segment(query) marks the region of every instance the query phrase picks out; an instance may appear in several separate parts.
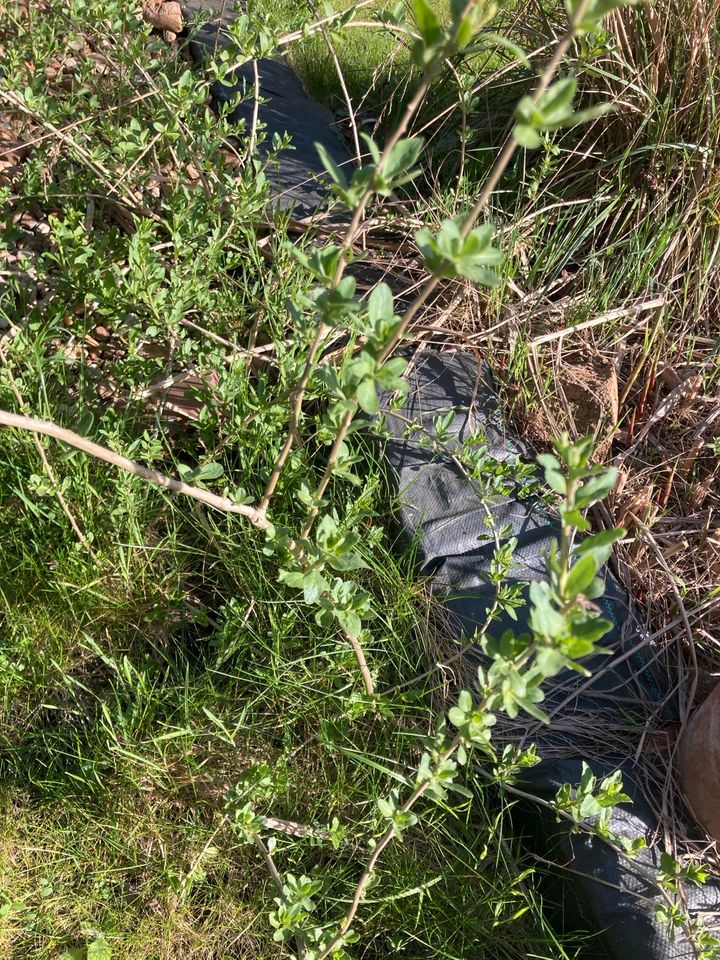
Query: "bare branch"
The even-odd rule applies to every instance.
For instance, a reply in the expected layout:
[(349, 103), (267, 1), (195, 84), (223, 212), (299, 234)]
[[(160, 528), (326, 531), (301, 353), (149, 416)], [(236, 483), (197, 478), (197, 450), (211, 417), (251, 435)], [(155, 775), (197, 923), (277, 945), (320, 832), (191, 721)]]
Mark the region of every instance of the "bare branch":
[(74, 432), (61, 427), (53, 422), (0, 410), (0, 424), (35, 434), (41, 434), (52, 437), (89, 455), (173, 492), (188, 496), (222, 512), (240, 514), (261, 530), (269, 529), (271, 524), (259, 510), (249, 505), (236, 503), (230, 499), (170, 477), (135, 462)]

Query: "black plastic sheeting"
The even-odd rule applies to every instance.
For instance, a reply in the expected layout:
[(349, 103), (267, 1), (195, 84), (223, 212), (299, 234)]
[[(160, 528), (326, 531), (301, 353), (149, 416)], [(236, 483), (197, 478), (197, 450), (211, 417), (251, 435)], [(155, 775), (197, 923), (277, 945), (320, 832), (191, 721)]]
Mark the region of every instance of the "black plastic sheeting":
[[(523, 744), (537, 742), (540, 756), (552, 757), (526, 772), (523, 788), (541, 800), (552, 800), (562, 783), (578, 784), (584, 758), (600, 778), (621, 767), (626, 791), (634, 802), (616, 807), (608, 827), (631, 840), (643, 836), (649, 846), (632, 862), (597, 837), (572, 832), (540, 803), (515, 808), (515, 821), (539, 856), (561, 866), (557, 922), (569, 930), (586, 930), (593, 935), (582, 955), (610, 960), (684, 960), (695, 955), (691, 944), (678, 931), (672, 941), (653, 916), (661, 898), (655, 881), (662, 849), (662, 825), (647, 798), (649, 788), (642, 765), (614, 744), (627, 743), (649, 724), (673, 721), (674, 702), (665, 688), (665, 675), (657, 663), (659, 652), (644, 640), (634, 621), (626, 593), (608, 570), (602, 611), (615, 627), (603, 642), (614, 654), (594, 657), (584, 664), (594, 673), (589, 681), (570, 671), (557, 677), (543, 706), (554, 717), (550, 727), (527, 725), (501, 731), (507, 739)], [(558, 518), (537, 498), (519, 486), (501, 495), (487, 497), (461, 472), (452, 458), (452, 445), (480, 432), (487, 440), (489, 457), (498, 462), (532, 457), (532, 452), (507, 430), (486, 370), (469, 353), (425, 351), (412, 358), (408, 401), (399, 417), (386, 408), (385, 425), (390, 434), (384, 454), (397, 479), (401, 525), (420, 550), (420, 575), (430, 578), (435, 594), (442, 599), (455, 640), (460, 644), (483, 625), (495, 593), (487, 575), (496, 545), (491, 528), (518, 539), (510, 578), (522, 584), (545, 577), (544, 553), (558, 534)], [(329, 191), (315, 145), (320, 142), (339, 165), (352, 166), (349, 154), (337, 135), (331, 111), (308, 97), (296, 75), (282, 57), (257, 61), (261, 95), (259, 118), (267, 133), (259, 155), (267, 159), (274, 135), (291, 136), (293, 147), (281, 151), (277, 162), (267, 168), (273, 204), (303, 218), (325, 208)], [(231, 0), (188, 0), (183, 4), (193, 55), (201, 61), (209, 49), (227, 42), (226, 28), (235, 16)], [(230, 116), (248, 131), (252, 122), (254, 74), (252, 63), (236, 68), (233, 85), (214, 84), (213, 97), (223, 103), (240, 93), (248, 95)], [(720, 879), (714, 879), (702, 888), (684, 887), (681, 894), (691, 915), (711, 922), (720, 919)], [(439, 454), (426, 442), (435, 432), (435, 417), (451, 414), (451, 440)], [(521, 631), (524, 625), (501, 616), (490, 628), (497, 636), (508, 627)]]
[[(353, 162), (335, 130), (335, 122), (331, 111), (307, 95), (294, 71), (282, 57), (256, 60), (260, 90), (258, 118), (264, 129), (258, 152), (261, 160), (268, 160), (276, 134), (280, 139), (290, 134), (292, 145), (282, 149), (267, 165), (266, 174), (270, 183), (273, 204), (290, 211), (297, 219), (311, 216), (327, 206), (329, 193), (326, 174), (315, 145), (320, 142), (337, 164), (352, 173)], [(201, 62), (216, 46), (228, 43), (227, 28), (236, 16), (231, 0), (188, 0), (183, 4), (193, 56)], [(229, 103), (240, 95), (242, 99), (229, 116), (230, 122), (239, 124), (243, 121), (246, 134), (252, 129), (255, 101), (255, 75), (253, 65), (250, 61), (233, 70), (234, 82), (213, 83), (212, 94), (217, 103)]]
[[(616, 806), (609, 823), (610, 830), (631, 840), (643, 836), (648, 847), (631, 860), (597, 837), (570, 831), (570, 826), (541, 805), (527, 804), (516, 821), (537, 853), (563, 868), (566, 880), (560, 891), (559, 922), (568, 929), (596, 932), (583, 955), (624, 960), (682, 960), (696, 956), (692, 944), (678, 931), (672, 941), (654, 915), (662, 900), (656, 881), (662, 849), (661, 824), (647, 799), (642, 762), (629, 759), (648, 720), (663, 723), (674, 720), (674, 699), (668, 695), (657, 649), (641, 635), (624, 591), (607, 568), (602, 612), (615, 626), (602, 642), (613, 654), (593, 656), (582, 662), (593, 674), (589, 680), (569, 670), (555, 678), (543, 707), (552, 715), (552, 723), (500, 731), (510, 741), (538, 744), (538, 752), (553, 757), (526, 771), (521, 787), (542, 800), (553, 800), (562, 783), (579, 784), (584, 758), (600, 778), (622, 769), (625, 789), (634, 803)], [(509, 579), (521, 584), (545, 578), (544, 556), (559, 535), (559, 520), (537, 496), (517, 485), (499, 495), (488, 495), (463, 473), (452, 457), (453, 448), (470, 437), (485, 436), (488, 457), (498, 461), (528, 457), (529, 451), (505, 426), (487, 371), (468, 353), (425, 350), (412, 357), (408, 401), (397, 416), (384, 397), (384, 426), (389, 435), (385, 455), (397, 478), (400, 519), (406, 534), (420, 550), (420, 573), (430, 578), (432, 589), (448, 610), (450, 627), (460, 646), (484, 625), (495, 594), (489, 575), (496, 544), (490, 530), (501, 531), (501, 539), (518, 538)], [(720, 878), (701, 887), (685, 886), (681, 892), (691, 916), (702, 916), (709, 925), (720, 917)], [(518, 610), (518, 623), (505, 616), (492, 623), (489, 632), (498, 637), (504, 629), (527, 630), (527, 608)], [(436, 432), (436, 418), (451, 415), (448, 439), (444, 433), (442, 451), (427, 442)]]

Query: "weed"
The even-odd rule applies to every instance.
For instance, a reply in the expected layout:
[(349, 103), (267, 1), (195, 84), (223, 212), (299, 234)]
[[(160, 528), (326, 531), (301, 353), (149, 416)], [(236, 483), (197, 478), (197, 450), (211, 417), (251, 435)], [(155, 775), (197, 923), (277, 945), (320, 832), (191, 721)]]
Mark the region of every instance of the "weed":
[[(380, 529), (388, 511), (383, 478), (359, 442), (360, 413), (377, 413), (379, 390), (403, 390), (403, 362), (392, 355), (427, 300), (449, 279), (505, 288), (508, 272), (485, 214), (506, 209), (494, 191), (511, 180), (525, 188), (518, 143), (543, 147), (528, 189), (552, 176), (558, 132), (574, 121), (575, 81), (553, 78), (589, 16), (619, 4), (570, 2), (571, 23), (465, 217), (421, 227), (414, 238), (429, 278), (402, 311), (382, 283), (364, 301), (348, 268), (368, 205), (412, 184), (424, 142), (412, 130), (437, 80), (487, 24), (476, 4), (453, 4), (449, 24), (424, 0), (393, 14), (412, 81), (388, 115), (386, 142), (364, 139), (365, 161), (350, 177), (327, 161), (335, 195), (350, 211), (350, 227), (339, 242), (288, 247), (282, 232), (264, 227), (266, 182), (258, 164), (237, 165), (225, 112), (209, 109), (209, 76), (223, 76), (231, 53), (221, 50), (202, 77), (189, 68), (181, 49), (160, 43), (123, 3), (74, 2), (3, 10), (4, 71), (0, 91), (14, 135), (29, 147), (1, 186), (9, 214), (1, 239), (6, 271), (0, 309), (8, 333), (1, 348), (0, 405), (10, 429), (0, 432), (0, 484), (4, 532), (2, 570), (2, 896), (0, 936), (9, 956), (131, 957), (337, 956), (358, 937), (368, 956), (564, 956), (575, 949), (548, 930), (534, 882), (469, 755), (492, 752), (493, 713), (541, 712), (542, 681), (594, 649), (606, 626), (585, 604), (613, 538), (599, 533), (575, 557), (572, 538), (587, 525), (582, 512), (609, 493), (615, 474), (590, 465), (591, 442), (563, 440), (546, 464), (548, 482), (565, 498), (563, 536), (546, 586), (534, 589), (532, 635), (485, 644), (492, 663), (449, 712), (454, 731), (429, 705), (434, 680), (418, 663), (426, 599)], [(576, 820), (620, 797), (620, 783), (586, 781), (582, 795), (561, 795), (558, 808)], [(537, 286), (562, 270), (595, 229), (591, 214), (572, 220), (572, 249), (551, 240)], [(332, 336), (349, 343), (339, 358), (324, 353)], [(470, 89), (458, 102), (466, 118), (474, 107)], [(461, 192), (437, 206), (463, 207)], [(368, 85), (359, 71), (350, 98)]]

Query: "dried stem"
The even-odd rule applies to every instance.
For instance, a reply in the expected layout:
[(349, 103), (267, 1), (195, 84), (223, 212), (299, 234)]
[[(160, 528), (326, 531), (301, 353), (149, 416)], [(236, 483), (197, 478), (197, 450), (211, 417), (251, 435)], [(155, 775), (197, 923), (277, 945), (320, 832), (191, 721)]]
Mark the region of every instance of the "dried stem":
[(252, 63), (253, 73), (253, 84), (254, 94), (253, 109), (250, 133), (247, 150), (247, 159), (251, 162), (255, 148), (257, 137), (257, 133), (260, 99), (260, 80), (257, 60), (253, 59)]
[(249, 505), (237, 503), (226, 497), (219, 496), (201, 488), (193, 486), (165, 475), (135, 462), (72, 431), (66, 429), (52, 422), (0, 410), (0, 424), (35, 434), (42, 434), (56, 439), (118, 468), (141, 477), (149, 482), (174, 492), (188, 496), (218, 510), (228, 513), (240, 514), (261, 530), (269, 529), (271, 524), (257, 509)]
[[(319, 26), (324, 40), (333, 62), (337, 77), (346, 103), (348, 114), (348, 119), (351, 126), (356, 159), (359, 167), (362, 163), (362, 157), (356, 120), (352, 100), (345, 79), (344, 74), (329, 32), (326, 25), (320, 22)], [(312, 10), (312, 0), (310, 0), (311, 8)], [(312, 13), (317, 13), (314, 9)]]

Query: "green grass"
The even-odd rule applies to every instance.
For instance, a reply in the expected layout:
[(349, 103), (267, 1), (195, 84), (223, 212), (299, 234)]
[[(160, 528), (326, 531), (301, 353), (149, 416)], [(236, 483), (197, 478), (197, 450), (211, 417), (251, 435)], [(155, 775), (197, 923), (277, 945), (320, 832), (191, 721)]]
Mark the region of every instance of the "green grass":
[[(72, 542), (26, 546), (35, 518), (16, 524), (16, 548), (4, 551), (2, 583), (21, 576), (22, 592), (4, 601), (3, 811), (0, 821), (4, 914), (1, 927), (6, 956), (51, 958), (102, 931), (116, 958), (274, 956), (265, 911), (274, 891), (253, 849), (239, 845), (222, 820), (225, 794), (249, 771), (264, 763), (271, 774), (262, 805), (268, 814), (322, 829), (337, 818), (344, 838), (337, 851), (328, 840), (297, 842), (278, 834), (277, 860), (288, 870), (309, 870), (327, 881), (329, 903), (344, 903), (356, 878), (357, 844), (376, 819), (371, 801), (411, 767), (432, 716), (422, 686), (386, 703), (380, 716), (349, 699), (355, 667), (339, 640), (308, 623), (299, 605), (290, 605), (261, 564), (256, 541), (238, 522), (219, 525), (209, 543), (203, 528), (157, 494), (148, 494), (139, 512), (136, 541), (115, 530), (118, 546), (106, 545), (101, 562), (89, 566)], [(532, 879), (521, 890), (499, 844), (503, 829), (480, 789), (477, 803), (446, 815), (428, 808), (415, 838), (388, 853), (360, 924), (371, 937), (370, 955), (523, 957), (528, 950), (550, 957), (549, 934), (533, 924)], [(390, 555), (380, 552), (373, 582), (379, 610), (388, 610), (377, 630), (384, 639), (369, 651), (387, 683), (408, 679), (423, 659), (417, 625), (422, 598)], [(100, 471), (92, 481), (110, 507), (116, 505), (116, 483)], [(110, 535), (103, 509), (87, 527), (98, 547)], [(3, 434), (3, 457), (18, 462), (18, 448)]]
[[(261, 858), (229, 828), (225, 797), (237, 785), (255, 796), (262, 814), (311, 827), (317, 834), (300, 840), (277, 831), (275, 857), (283, 870), (323, 879), (323, 910), (343, 913), (367, 855), (367, 838), (381, 832), (375, 801), (413, 773), (443, 693), (425, 673), (436, 658), (425, 586), (414, 580), (412, 555), (394, 541), (387, 481), (367, 450), (362, 486), (334, 483), (331, 504), (351, 519), (367, 507), (377, 515), (362, 544), (368, 569), (359, 574), (375, 608), (366, 652), (383, 690), (422, 678), (371, 706), (361, 694), (355, 660), (336, 628), (319, 625), (293, 592), (278, 582), (278, 564), (242, 519), (205, 510), (46, 440), (42, 445), (91, 552), (78, 542), (29, 436), (0, 430), (0, 695), (0, 951), (9, 960), (52, 960), (105, 938), (115, 960), (223, 960), (282, 956), (267, 918), (275, 892)], [(217, 462), (225, 472), (207, 486), (259, 498), (285, 435), (287, 391), (298, 375), (312, 331), (289, 323), (286, 304), (307, 294), (310, 282), (286, 251), (281, 227), (270, 233), (261, 224), (262, 184), (224, 170), (223, 144), (228, 128), (205, 108), (205, 92), (170, 48), (143, 32), (125, 3), (55, 3), (29, 27), (15, 9), (0, 4), (1, 41), (12, 51), (2, 88), (23, 93), (24, 110), (12, 112), (14, 130), (27, 141), (66, 125), (71, 141), (46, 136), (28, 153), (19, 181), (0, 187), (0, 200), (14, 213), (47, 223), (50, 242), (33, 244), (11, 218), (1, 227), (0, 248), (13, 256), (0, 295), (0, 316), (13, 330), (0, 371), (0, 407), (46, 416), (167, 473)], [(424, 806), (405, 843), (390, 846), (358, 919), (358, 956), (490, 960), (574, 957), (579, 939), (550, 931), (533, 870), (510, 826), (506, 798), (467, 772), (473, 802)], [(577, 135), (564, 134), (535, 156), (518, 155), (494, 210), (510, 251), (500, 291), (483, 303), (479, 325), (496, 322), (514, 288), (541, 294), (566, 273), (581, 273), (579, 319), (669, 285), (668, 253), (689, 219), (670, 190), (658, 216), (650, 217), (632, 165), (647, 148), (649, 133), (642, 129), (588, 162), (576, 176)], [(459, 132), (455, 121), (431, 134), (437, 150), (426, 181), (437, 184), (423, 212), (429, 223), (472, 199), (499, 133), (486, 134), (488, 112), (507, 119), (510, 103), (528, 78), (521, 71), (510, 84), (495, 80), (468, 114), (466, 171), (456, 192)], [(407, 53), (377, 30), (355, 30), (334, 41), (352, 99), (364, 120), (388, 124), (414, 81)], [(295, 489), (321, 472), (319, 387), (311, 387), (306, 442), (295, 452), (276, 496), (275, 515), (292, 527), (304, 516)], [(207, 381), (197, 422), (170, 422), (137, 394), (190, 363)], [(717, 224), (709, 224), (683, 262), (688, 280), (670, 288), (672, 302), (694, 310), (717, 272)], [(324, 40), (316, 36), (296, 46), (291, 55), (311, 90), (334, 109), (344, 107)], [(71, 38), (85, 37), (117, 65), (100, 75), (84, 57), (71, 87), (53, 84), (44, 74)], [(528, 329), (494, 353), (507, 394), (538, 400), (529, 372)], [(673, 362), (695, 343), (694, 314), (676, 325), (671, 312), (641, 346)], [(306, 8), (289, 0), (267, 0), (261, 10), (288, 32), (303, 20)], [(277, 365), (249, 364), (239, 350), (251, 340), (276, 345)], [(456, 95), (446, 80), (431, 100), (427, 119)], [(207, 192), (187, 182), (188, 163), (206, 176)], [(716, 182), (700, 197), (706, 211), (716, 202)], [(500, 60), (493, 54), (481, 68), (491, 77)], [(624, 331), (603, 328), (604, 345)], [(156, 179), (179, 174), (160, 191)], [(659, 158), (669, 169), (675, 148)], [(105, 347), (98, 325), (113, 334)]]
[[(323, 909), (337, 918), (349, 902), (370, 837), (381, 830), (375, 801), (412, 774), (435, 717), (433, 679), (425, 678), (372, 707), (359, 692), (356, 661), (335, 627), (322, 627), (278, 578), (277, 564), (242, 519), (206, 511), (44, 439), (51, 478), (29, 436), (2, 429), (0, 436), (0, 617), (0, 947), (7, 960), (56, 960), (62, 955), (98, 960), (106, 942), (114, 960), (281, 956), (268, 920), (275, 888), (257, 851), (241, 843), (226, 819), (226, 797), (239, 783), (264, 815), (291, 821), (317, 832), (303, 840), (272, 830), (279, 869), (323, 879)], [(24, 109), (11, 116), (18, 138), (36, 138), (44, 122), (72, 131), (64, 149), (50, 136), (24, 158), (21, 179), (4, 187), (3, 200), (14, 213), (47, 223), (49, 242), (34, 246), (11, 218), (3, 225), (2, 244), (17, 265), (0, 293), (0, 315), (12, 328), (0, 374), (0, 405), (58, 421), (134, 458), (172, 473), (213, 461), (225, 472), (209, 486), (259, 497), (285, 434), (287, 389), (296, 376), (312, 331), (297, 328), (288, 339), (286, 302), (306, 294), (309, 281), (284, 249), (281, 229), (263, 240), (261, 186), (224, 170), (222, 144), (228, 128), (204, 107), (205, 91), (164, 43), (148, 38), (124, 4), (56, 4), (32, 28), (12, 9), (2, 8), (2, 37), (17, 36), (4, 87), (22, 93)], [(519, 884), (521, 851), (501, 814), (503, 799), (467, 775), (476, 800), (453, 806), (425, 804), (418, 829), (387, 852), (356, 925), (366, 957), (519, 958), (567, 955), (545, 923), (531, 870)], [(371, 508), (378, 516), (363, 544), (369, 569), (361, 575), (376, 613), (366, 650), (384, 690), (425, 674), (435, 654), (426, 641), (427, 595), (389, 535), (389, 495), (380, 469), (368, 459), (360, 489), (339, 481), (332, 490), (336, 509), (351, 517)], [(142, 398), (144, 388), (190, 364), (206, 379), (196, 422), (169, 421)], [(315, 420), (304, 445), (293, 455), (276, 496), (274, 515), (293, 525), (303, 513), (294, 493), (299, 480), (320, 476)], [(123, 66), (101, 75), (83, 55), (70, 89), (47, 80), (45, 72), (71, 35)], [(255, 368), (211, 337), (233, 344), (276, 343), (279, 363)], [(208, 180), (207, 192), (187, 182), (189, 163)], [(80, 542), (64, 513), (53, 477), (87, 545)], [(170, 171), (170, 184), (159, 192), (156, 178)]]
[[(397, 119), (403, 106), (414, 90), (419, 79), (419, 72), (412, 59), (409, 39), (398, 35), (380, 23), (379, 16), (391, 12), (393, 5), (382, 0), (373, 0), (358, 11), (353, 19), (376, 26), (361, 26), (328, 32), (327, 37), (320, 33), (293, 43), (289, 49), (290, 60), (299, 73), (309, 93), (326, 105), (341, 119), (348, 116), (347, 102), (338, 75), (339, 65), (360, 131), (389, 130)], [(328, 15), (328, 10), (343, 11), (353, 6), (348, 0), (315, 6), (305, 0), (261, 0), (256, 7), (272, 26), (286, 34), (302, 28), (303, 24)], [(457, 97), (447, 80), (436, 85), (432, 100), (432, 109), (441, 109), (450, 97)], [(449, 6), (447, 0), (432, 0), (431, 6), (443, 23), (449, 21)], [(338, 65), (334, 60), (332, 50), (336, 54)]]
[[(347, 88), (355, 107), (361, 109), (361, 115), (370, 116), (412, 80), (413, 70), (408, 48), (405, 44), (399, 45), (395, 36), (378, 23), (378, 27), (357, 27), (328, 34), (340, 64)], [(327, 42), (321, 33), (291, 45), (290, 56), (311, 93), (334, 109), (345, 111), (346, 107), (332, 55)], [(329, 15), (322, 6), (317, 6), (314, 14), (312, 4), (299, 0), (262, 0), (258, 8), (273, 26), (285, 33), (300, 29), (305, 22)], [(380, 0), (374, 0), (359, 11), (354, 19), (368, 22), (376, 19), (377, 15), (391, 8)], [(346, 0), (331, 4), (332, 10), (341, 11), (353, 6)], [(436, 0), (434, 5), (441, 16), (447, 12), (446, 0)]]

